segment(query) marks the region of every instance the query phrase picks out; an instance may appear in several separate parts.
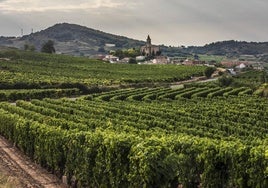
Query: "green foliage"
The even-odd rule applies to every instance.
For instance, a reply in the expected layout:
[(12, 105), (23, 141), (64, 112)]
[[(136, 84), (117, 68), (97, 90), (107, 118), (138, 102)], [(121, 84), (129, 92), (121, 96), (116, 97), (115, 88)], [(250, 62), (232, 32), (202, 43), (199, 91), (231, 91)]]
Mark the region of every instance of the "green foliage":
[(225, 75), (221, 77), (218, 79), (218, 81), (220, 86), (228, 86), (232, 84), (233, 80), (233, 78), (229, 76), (225, 76)]
[(237, 95), (241, 92), (245, 91), (247, 88), (241, 87), (239, 88), (237, 88), (230, 91), (224, 93), (223, 96), (226, 96), (224, 97), (231, 95)]
[(80, 95), (81, 92), (77, 88), (73, 88), (71, 89), (31, 89), (25, 90), (27, 89), (21, 90), (0, 90), (0, 101), (7, 101), (26, 100), (34, 99), (51, 98), (59, 98), (69, 96), (75, 96)]
[(94, 100), (101, 101), (99, 100), (108, 101), (113, 101), (118, 100), (125, 101), (123, 100), (136, 101), (145, 101), (149, 102), (155, 100), (168, 101), (186, 98), (188, 99), (193, 98), (200, 98), (198, 97), (207, 98), (211, 98), (219, 96), (226, 96), (233, 95), (237, 96), (244, 95), (251, 95), (253, 91), (251, 88), (245, 87), (231, 88), (233, 87), (224, 87), (222, 88), (215, 85), (209, 85), (207, 82), (207, 85), (188, 86), (185, 88), (181, 88), (175, 89), (159, 87), (155, 88), (151, 88), (129, 89), (124, 89), (105, 92), (92, 94), (83, 98), (89, 100)]
[(236, 76), (235, 76), (233, 81), (234, 81), (232, 85), (239, 86), (243, 86), (252, 87), (250, 88), (255, 89), (262, 85), (261, 84), (265, 83), (267, 79), (267, 75), (266, 75), (265, 71), (253, 70), (248, 70), (250, 71), (243, 72)]
[(254, 91), (253, 95), (259, 96), (262, 97), (268, 97), (268, 84), (266, 83), (264, 84), (263, 84), (255, 91)]
[[(108, 87), (100, 87), (96, 85), (109, 85), (126, 83), (161, 82), (180, 80), (188, 78), (192, 75), (202, 74), (204, 67), (133, 65), (112, 65), (98, 61), (66, 56), (51, 55), (28, 52), (15, 51), (16, 53), (0, 53), (13, 60), (0, 62), (2, 80), (1, 87), (18, 88), (32, 88), (39, 87), (39, 90), (7, 90), (0, 92), (0, 97), (16, 100), (27, 96), (33, 98), (58, 97), (67, 92), (78, 92), (77, 86), (81, 91), (93, 93), (84, 98), (74, 101), (66, 99), (57, 100), (51, 99), (24, 101), (17, 101), (16, 106), (8, 103), (0, 103), (0, 133), (12, 142), (36, 162), (59, 176), (67, 175), (69, 183), (72, 177), (77, 178), (77, 187), (176, 187), (180, 184), (187, 188), (197, 187), (201, 185), (205, 188), (216, 187), (267, 187), (268, 161), (267, 149), (268, 123), (268, 103), (266, 99), (247, 95), (253, 91), (247, 87), (231, 88), (233, 87), (221, 88), (212, 84), (190, 85), (185, 88), (175, 89), (158, 87), (154, 88), (142, 88), (136, 89), (130, 88), (105, 92)], [(68, 89), (42, 89), (57, 86)]]
[(122, 58), (129, 57), (134, 58), (140, 55), (141, 55), (140, 52), (140, 50), (139, 49), (131, 48), (132, 49), (127, 49), (123, 50), (119, 49), (115, 51), (112, 51), (111, 54), (116, 56), (120, 58), (118, 59), (124, 59)]
[(56, 52), (54, 46), (54, 42), (51, 40), (48, 41), (42, 45), (41, 52), (46, 53), (47, 53), (51, 54)]
[(268, 81), (268, 75), (266, 71), (264, 69), (264, 72), (263, 70), (261, 74), (260, 72), (260, 82), (263, 83), (267, 83)]
[(262, 54), (266, 54), (268, 49), (268, 43), (266, 42), (259, 43), (257, 42), (248, 42), (240, 41), (228, 40), (230, 41), (226, 41), (214, 42), (210, 44), (200, 47), (191, 46), (183, 50), (184, 52), (201, 54), (222, 55), (227, 55), (231, 57), (236, 57), (243, 54), (252, 55)]
[(18, 59), (20, 56), (19, 52), (17, 51), (19, 50), (13, 50), (15, 49), (11, 50), (8, 50), (0, 51), (0, 57), (3, 58)]
[(213, 67), (207, 67), (204, 71), (204, 75), (208, 78), (210, 78), (213, 73), (214, 73), (216, 69)]
[[(70, 179), (75, 176), (78, 182), (78, 187), (177, 187), (179, 183), (186, 187), (196, 187), (201, 184), (204, 188), (224, 186), (229, 187), (265, 187), (267, 183), (267, 137), (268, 133), (267, 122), (268, 115), (266, 109), (268, 105), (267, 100), (248, 96), (230, 97), (226, 98), (178, 100), (173, 102), (128, 102), (112, 101), (108, 102), (79, 100), (73, 101), (64, 99), (60, 100), (46, 99), (42, 100), (34, 100), (30, 102), (18, 101), (16, 106), (6, 103), (0, 103), (0, 134), (12, 141), (23, 151), (38, 163), (60, 176), (64, 174)], [(129, 89), (121, 92), (129, 92), (134, 89)]]
[(62, 55), (37, 53), (25, 51), (10, 51), (8, 52), (0, 52), (0, 55), (15, 60), (7, 61), (0, 61), (0, 71), (1, 79), (0, 86), (20, 84), (29, 86), (50, 87), (61, 84), (78, 84), (88, 86), (102, 86), (135, 83), (170, 82), (188, 79), (191, 76), (198, 75), (202, 75), (204, 67), (197, 66), (189, 67), (173, 65), (140, 65), (118, 64), (110, 64), (99, 61), (86, 58), (66, 56)]
[(225, 56), (208, 55), (205, 54), (201, 55), (203, 54), (198, 54), (199, 60), (202, 61), (208, 62), (210, 63), (217, 64), (221, 62), (225, 59)]
[(210, 93), (206, 96), (209, 98), (220, 96), (223, 96), (224, 94), (225, 93), (234, 90), (230, 87), (225, 87), (223, 88), (218, 90)]

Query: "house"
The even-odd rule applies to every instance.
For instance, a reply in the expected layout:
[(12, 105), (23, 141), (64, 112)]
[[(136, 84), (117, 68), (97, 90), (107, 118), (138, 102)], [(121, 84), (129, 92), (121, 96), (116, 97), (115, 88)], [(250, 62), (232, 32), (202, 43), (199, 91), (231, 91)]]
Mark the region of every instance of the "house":
[(232, 75), (236, 75), (237, 73), (233, 70), (235, 69), (231, 68), (226, 70)]
[(145, 56), (137, 56), (136, 59), (136, 61), (144, 61), (145, 60)]
[(115, 44), (107, 43), (104, 45), (107, 47), (115, 47), (116, 45)]
[(181, 63), (183, 64), (181, 65), (193, 65), (193, 61), (188, 59), (187, 59)]
[(169, 64), (170, 63), (170, 59), (168, 57), (164, 56), (156, 56), (155, 59), (152, 60), (153, 64)]
[(182, 64), (183, 60), (182, 58), (174, 57), (170, 57), (171, 64)]
[(118, 57), (111, 55), (106, 55), (104, 59), (102, 60), (105, 61), (109, 61), (110, 63), (114, 63), (119, 61), (119, 57)]
[(226, 62), (221, 62), (221, 65), (226, 68), (232, 68), (240, 64), (239, 62), (228, 61)]
[(93, 59), (102, 60), (107, 56), (100, 54), (99, 55), (95, 55), (94, 54)]
[(246, 67), (250, 65), (251, 63), (250, 62), (242, 61), (227, 61), (225, 62), (221, 62), (221, 65), (226, 68), (233, 68), (240, 65), (240, 64), (244, 64), (244, 65), (241, 66), (243, 67), (245, 65)]
[(129, 63), (130, 59), (129, 57), (126, 57), (118, 61), (120, 63)]
[(205, 62), (197, 60), (191, 60), (187, 59), (181, 63), (183, 64), (181, 65), (186, 65), (190, 66), (197, 65), (201, 65), (205, 63)]
[(238, 65), (234, 68), (241, 70), (247, 67), (244, 63), (242, 63)]

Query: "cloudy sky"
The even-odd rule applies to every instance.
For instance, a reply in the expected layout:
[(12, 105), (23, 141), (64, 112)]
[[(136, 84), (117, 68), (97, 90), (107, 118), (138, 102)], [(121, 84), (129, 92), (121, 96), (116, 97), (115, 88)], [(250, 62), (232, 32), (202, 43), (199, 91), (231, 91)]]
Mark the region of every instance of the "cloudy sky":
[(0, 36), (19, 36), (22, 28), (25, 34), (29, 34), (31, 30), (38, 31), (45, 29), (57, 23), (61, 23), (65, 22), (78, 24), (111, 33), (125, 36), (136, 39), (145, 40), (147, 35), (150, 34), (153, 43), (177, 46), (180, 45), (202, 45), (212, 42), (232, 39), (246, 41), (268, 41), (268, 0), (126, 0), (24, 0), (0, 0)]

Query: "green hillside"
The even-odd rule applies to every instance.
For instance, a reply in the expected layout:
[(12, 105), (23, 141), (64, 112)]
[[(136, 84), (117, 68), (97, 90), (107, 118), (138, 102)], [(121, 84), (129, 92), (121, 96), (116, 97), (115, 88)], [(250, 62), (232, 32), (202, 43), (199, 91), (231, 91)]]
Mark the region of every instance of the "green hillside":
[(147, 65), (111, 64), (106, 62), (84, 58), (74, 57), (63, 55), (52, 55), (30, 52), (9, 50), (0, 52), (0, 70), (1, 82), (0, 86), (4, 87), (5, 85), (16, 88), (15, 86), (19, 87), (19, 85), (29, 85), (29, 87), (48, 87), (61, 84), (73, 84), (78, 83), (86, 86), (103, 85), (107, 86), (112, 85), (138, 83), (171, 82), (188, 79), (192, 76), (202, 75), (205, 67), (199, 66), (189, 67), (174, 65)]
[(226, 55), (237, 56), (245, 54), (248, 55), (252, 55), (267, 54), (268, 52), (268, 42), (253, 42), (237, 41), (232, 40), (228, 41), (224, 41), (211, 43), (204, 46), (196, 47), (195, 46), (189, 47), (184, 49), (185, 52), (192, 53), (201, 54), (220, 55)]

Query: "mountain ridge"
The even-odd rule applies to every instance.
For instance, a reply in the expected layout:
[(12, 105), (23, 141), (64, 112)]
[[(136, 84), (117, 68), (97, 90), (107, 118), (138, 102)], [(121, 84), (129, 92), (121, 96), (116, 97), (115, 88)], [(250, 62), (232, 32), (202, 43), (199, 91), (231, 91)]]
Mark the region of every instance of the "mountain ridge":
[[(108, 33), (83, 26), (75, 24), (65, 23), (59, 23), (45, 29), (28, 35), (20, 37), (0, 37), (0, 46), (8, 46), (23, 49), (25, 44), (34, 45), (37, 50), (39, 51), (44, 43), (49, 40), (53, 40), (55, 44), (56, 52), (59, 53), (80, 56), (91, 56), (102, 53), (102, 54), (107, 53), (111, 50), (134, 48), (138, 48), (145, 44), (145, 41), (136, 40), (123, 36)], [(215, 42), (201, 46), (175, 47), (160, 45), (161, 50), (163, 55), (174, 56), (186, 56), (190, 54), (198, 54), (221, 55), (237, 56), (244, 54), (251, 55), (268, 54), (268, 42), (250, 42), (229, 40), (227, 41), (223, 41)]]

